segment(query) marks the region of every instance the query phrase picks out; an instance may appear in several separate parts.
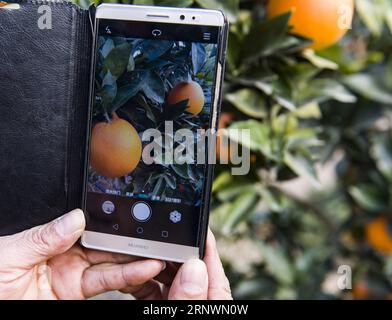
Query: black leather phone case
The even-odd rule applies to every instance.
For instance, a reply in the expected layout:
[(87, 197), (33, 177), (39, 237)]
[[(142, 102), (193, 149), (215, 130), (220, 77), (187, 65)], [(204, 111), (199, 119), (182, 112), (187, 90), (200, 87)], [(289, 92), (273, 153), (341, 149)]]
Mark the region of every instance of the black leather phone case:
[[(20, 2), (20, 9), (14, 10), (0, 9), (0, 236), (12, 234), (49, 221), (71, 210), (82, 206), (84, 169), (89, 97), (92, 33), (89, 12), (67, 2), (51, 2), (28, 0)], [(42, 15), (37, 8), (43, 5), (50, 6), (52, 28), (40, 30), (38, 20)]]

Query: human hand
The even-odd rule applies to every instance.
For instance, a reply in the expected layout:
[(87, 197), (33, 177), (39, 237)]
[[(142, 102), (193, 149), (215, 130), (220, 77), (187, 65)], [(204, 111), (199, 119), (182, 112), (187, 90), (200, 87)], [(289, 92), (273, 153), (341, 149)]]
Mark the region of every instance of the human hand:
[(168, 262), (166, 269), (154, 280), (149, 281), (143, 288), (143, 291), (135, 292), (132, 294), (139, 299), (158, 299), (181, 300), (231, 300), (232, 296), (229, 282), (226, 276), (217, 250), (215, 237), (210, 230), (207, 239), (205, 260), (193, 259), (188, 261), (180, 267), (179, 266)]
[(49, 223), (12, 236), (0, 237), (0, 299), (85, 299), (108, 291), (121, 290), (125, 292), (142, 294), (144, 290), (144, 284), (159, 274), (165, 267), (165, 263), (157, 260), (143, 260), (133, 257), (90, 250), (85, 249), (75, 244), (84, 231), (85, 225), (84, 213), (80, 210), (75, 210)]

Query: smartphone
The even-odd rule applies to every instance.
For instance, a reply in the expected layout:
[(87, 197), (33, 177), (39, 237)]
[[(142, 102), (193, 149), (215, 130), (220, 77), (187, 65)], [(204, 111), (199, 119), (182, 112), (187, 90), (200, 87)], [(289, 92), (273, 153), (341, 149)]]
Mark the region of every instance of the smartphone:
[[(85, 211), (87, 215), (87, 228), (81, 239), (82, 245), (88, 248), (177, 262), (183, 262), (192, 257), (203, 258), (208, 224), (211, 187), (213, 172), (213, 161), (209, 161), (209, 155), (214, 154), (214, 139), (209, 139), (204, 145), (199, 142), (217, 128), (228, 30), (228, 23), (223, 13), (215, 10), (173, 8), (127, 5), (104, 4), (97, 7), (95, 15), (92, 94), (88, 149), (85, 183)], [(195, 160), (194, 154), (204, 156), (204, 161)], [(184, 134), (178, 139), (179, 132)]]

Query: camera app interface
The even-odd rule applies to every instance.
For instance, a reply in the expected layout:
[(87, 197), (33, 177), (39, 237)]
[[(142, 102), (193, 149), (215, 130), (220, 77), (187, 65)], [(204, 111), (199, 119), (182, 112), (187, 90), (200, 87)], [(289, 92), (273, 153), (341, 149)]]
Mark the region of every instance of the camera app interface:
[[(218, 60), (218, 27), (199, 26), (108, 20), (99, 20), (95, 74), (95, 101), (93, 107), (88, 180), (87, 211), (89, 215), (87, 230), (116, 235), (197, 247), (199, 243), (198, 234), (202, 209), (207, 165), (197, 161), (195, 154), (206, 152), (208, 145), (202, 150), (197, 146), (203, 131), (211, 127), (216, 71)], [(179, 132), (187, 132), (188, 139), (175, 139)], [(180, 158), (175, 150), (182, 150)]]

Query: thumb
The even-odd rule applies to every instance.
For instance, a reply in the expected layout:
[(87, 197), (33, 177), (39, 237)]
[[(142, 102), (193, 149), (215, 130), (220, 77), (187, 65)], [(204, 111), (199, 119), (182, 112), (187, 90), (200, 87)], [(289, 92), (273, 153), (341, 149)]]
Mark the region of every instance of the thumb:
[(206, 266), (204, 262), (198, 259), (191, 259), (184, 264), (179, 270), (174, 280), (168, 296), (169, 300), (206, 300), (208, 295), (208, 275)]
[(6, 257), (3, 261), (6, 265), (14, 267), (29, 268), (41, 263), (56, 255), (66, 252), (76, 242), (83, 232), (85, 225), (85, 218), (83, 212), (77, 209), (47, 224), (33, 228), (18, 234), (5, 238), (7, 244)]

